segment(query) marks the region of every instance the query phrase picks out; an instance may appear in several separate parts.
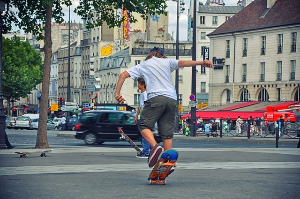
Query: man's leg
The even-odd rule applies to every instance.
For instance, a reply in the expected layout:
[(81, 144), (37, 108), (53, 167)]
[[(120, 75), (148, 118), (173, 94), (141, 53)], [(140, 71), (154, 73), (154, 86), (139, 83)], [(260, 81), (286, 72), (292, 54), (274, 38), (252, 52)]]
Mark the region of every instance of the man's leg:
[(149, 129), (143, 129), (141, 132), (142, 136), (146, 139), (152, 148), (153, 148), (157, 143), (151, 130)]
[(170, 138), (165, 138), (164, 140), (163, 138), (164, 151), (171, 149), (172, 149), (172, 139)]

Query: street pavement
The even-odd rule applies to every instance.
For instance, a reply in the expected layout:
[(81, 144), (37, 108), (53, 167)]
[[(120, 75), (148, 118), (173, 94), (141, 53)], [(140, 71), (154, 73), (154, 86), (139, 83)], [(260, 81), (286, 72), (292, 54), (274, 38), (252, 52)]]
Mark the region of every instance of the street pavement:
[[(223, 198), (275, 198), (286, 199), (300, 198), (300, 148), (210, 148), (192, 147), (176, 148), (179, 152), (178, 165), (172, 175), (167, 178), (167, 185), (148, 185), (147, 178), (151, 170), (147, 165), (147, 159), (135, 158), (136, 152), (132, 147), (117, 147), (113, 145), (76, 146), (68, 147), (55, 147), (48, 157), (40, 157), (38, 153), (28, 154), (28, 158), (20, 158), (16, 151), (36, 152), (42, 150), (31, 148), (34, 146), (25, 145), (9, 150), (0, 150), (0, 192), (1, 198), (20, 198), (24, 199), (41, 198), (47, 199), (64, 198), (164, 198)], [(203, 139), (215, 140), (228, 138), (209, 138), (202, 136), (195, 138), (176, 135), (174, 139), (186, 139), (195, 141)], [(72, 136), (73, 132), (59, 132), (60, 136)], [(253, 138), (249, 140), (268, 138)]]

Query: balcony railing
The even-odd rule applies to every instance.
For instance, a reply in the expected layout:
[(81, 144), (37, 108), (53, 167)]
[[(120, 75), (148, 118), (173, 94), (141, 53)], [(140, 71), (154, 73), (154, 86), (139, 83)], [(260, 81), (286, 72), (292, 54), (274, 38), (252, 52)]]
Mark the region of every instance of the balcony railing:
[(278, 53), (282, 53), (282, 46), (278, 46)]
[(247, 55), (247, 49), (244, 49), (243, 52), (243, 57), (246, 57)]
[(277, 81), (281, 81), (282, 79), (282, 73), (277, 73)]
[(246, 82), (246, 75), (243, 75), (242, 78), (242, 82)]
[(290, 80), (295, 80), (295, 72), (291, 72), (290, 76)]
[[(148, 55), (150, 51), (151, 48), (132, 48), (132, 55)], [(179, 49), (179, 56), (192, 56), (192, 50), (190, 49)], [(176, 51), (175, 47), (174, 49), (165, 49), (167, 48), (163, 49), (164, 50), (164, 54), (167, 56), (176, 56)]]
[(296, 45), (291, 45), (291, 52), (296, 52)]
[(229, 83), (229, 76), (227, 76), (229, 75), (225, 76), (225, 83)]
[(201, 88), (201, 93), (206, 93), (206, 89)]
[(260, 81), (263, 82), (265, 81), (265, 74), (261, 74), (261, 76)]
[(265, 50), (265, 48), (261, 48), (261, 55), (265, 55), (266, 48)]

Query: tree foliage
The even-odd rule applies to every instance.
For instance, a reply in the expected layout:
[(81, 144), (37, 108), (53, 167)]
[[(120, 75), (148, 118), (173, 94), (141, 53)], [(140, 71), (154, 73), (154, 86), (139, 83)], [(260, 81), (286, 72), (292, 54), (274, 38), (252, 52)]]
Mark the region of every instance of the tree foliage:
[(22, 97), (27, 97), (27, 95), (37, 84), (41, 83), (42, 79), (42, 60), (41, 56), (39, 52), (32, 48), (28, 41), (24, 42), (21, 42), (19, 37), (13, 37), (12, 39), (2, 38), (3, 42), (3, 90), (4, 98), (8, 100), (16, 100)]

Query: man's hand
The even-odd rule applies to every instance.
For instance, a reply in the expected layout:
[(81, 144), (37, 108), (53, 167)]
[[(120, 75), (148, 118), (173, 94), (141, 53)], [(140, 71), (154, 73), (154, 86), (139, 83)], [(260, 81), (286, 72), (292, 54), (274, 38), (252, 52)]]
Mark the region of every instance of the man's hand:
[(202, 65), (206, 67), (213, 68), (213, 65), (211, 61), (207, 59), (205, 60), (204, 60)]
[(119, 102), (117, 103), (124, 103), (122, 102), (127, 101), (121, 96), (123, 95), (115, 95), (115, 99)]

